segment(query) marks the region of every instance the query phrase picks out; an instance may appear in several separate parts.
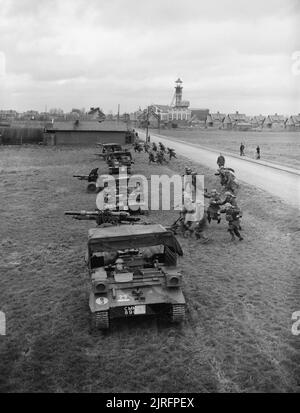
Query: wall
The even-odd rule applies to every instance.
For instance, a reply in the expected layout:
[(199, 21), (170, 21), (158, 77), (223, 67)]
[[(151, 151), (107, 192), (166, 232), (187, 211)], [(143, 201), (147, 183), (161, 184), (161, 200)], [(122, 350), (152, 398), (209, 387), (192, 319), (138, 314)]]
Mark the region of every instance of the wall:
[(79, 145), (92, 145), (98, 143), (116, 143), (125, 144), (125, 138), (126, 132), (114, 131), (107, 131), (109, 132), (101, 131), (56, 131), (56, 145), (67, 145), (69, 144), (74, 145), (78, 144)]

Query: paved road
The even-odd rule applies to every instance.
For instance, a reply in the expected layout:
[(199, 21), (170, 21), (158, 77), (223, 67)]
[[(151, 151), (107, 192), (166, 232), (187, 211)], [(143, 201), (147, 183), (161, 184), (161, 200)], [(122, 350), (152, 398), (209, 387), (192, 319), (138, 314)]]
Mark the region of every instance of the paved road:
[[(237, 179), (262, 189), (273, 195), (277, 196), (290, 205), (300, 209), (300, 171), (295, 169), (290, 168), (261, 161), (255, 161), (237, 157), (226, 154), (226, 164), (235, 170)], [(195, 144), (186, 143), (171, 138), (167, 138), (161, 135), (151, 133), (151, 140), (156, 142), (160, 141), (167, 146), (174, 148), (176, 152), (192, 160), (215, 170), (217, 169), (216, 161), (219, 151), (211, 149), (204, 148)], [(139, 130), (139, 136), (145, 140), (145, 131)]]

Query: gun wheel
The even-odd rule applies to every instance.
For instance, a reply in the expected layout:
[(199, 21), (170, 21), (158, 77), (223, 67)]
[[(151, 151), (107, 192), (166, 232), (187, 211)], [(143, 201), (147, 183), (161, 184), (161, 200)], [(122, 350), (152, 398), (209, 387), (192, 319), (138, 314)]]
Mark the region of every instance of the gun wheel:
[(109, 318), (108, 311), (100, 311), (102, 312), (97, 312), (93, 314), (93, 323), (95, 328), (98, 329), (104, 330), (109, 329)]
[(97, 189), (97, 188), (95, 183), (91, 183), (89, 184), (88, 184), (87, 188), (87, 192), (91, 193), (95, 193)]
[(184, 321), (185, 315), (185, 305), (183, 304), (173, 304), (171, 307), (171, 322), (174, 323), (180, 323)]

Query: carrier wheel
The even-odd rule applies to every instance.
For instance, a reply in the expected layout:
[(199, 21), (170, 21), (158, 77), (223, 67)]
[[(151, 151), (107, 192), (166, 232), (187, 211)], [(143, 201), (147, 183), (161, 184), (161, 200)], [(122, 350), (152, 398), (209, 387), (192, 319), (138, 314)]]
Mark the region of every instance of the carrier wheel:
[(104, 330), (109, 329), (109, 318), (108, 311), (101, 311), (93, 314), (93, 324), (96, 329), (99, 329)]
[(184, 321), (185, 315), (185, 305), (183, 304), (173, 304), (171, 307), (171, 322), (174, 323), (180, 323)]

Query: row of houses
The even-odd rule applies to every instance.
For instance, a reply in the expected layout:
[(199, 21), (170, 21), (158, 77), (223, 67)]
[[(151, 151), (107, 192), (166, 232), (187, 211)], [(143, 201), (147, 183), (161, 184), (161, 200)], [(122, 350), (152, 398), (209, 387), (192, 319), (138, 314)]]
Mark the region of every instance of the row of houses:
[(279, 114), (263, 116), (263, 115), (252, 116), (252, 117), (237, 112), (233, 114), (226, 114), (218, 112), (216, 113), (210, 113), (208, 114), (205, 122), (205, 126), (209, 128), (228, 129), (248, 130), (253, 129), (260, 129), (279, 130), (284, 129), (294, 131), (300, 131), (300, 114), (287, 117), (283, 115), (277, 115)]
[(192, 126), (198, 126), (204, 128), (235, 130), (277, 130), (300, 131), (300, 114), (296, 115), (286, 116), (277, 114), (271, 115), (264, 115), (248, 116), (245, 114), (237, 112), (231, 114), (227, 114), (218, 112), (210, 114), (209, 109), (192, 109), (187, 108), (173, 107), (166, 105), (150, 105), (147, 109), (134, 112), (130, 114), (130, 122), (136, 127), (145, 127), (147, 123), (150, 128), (166, 128)]

